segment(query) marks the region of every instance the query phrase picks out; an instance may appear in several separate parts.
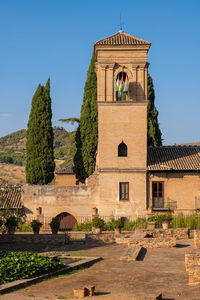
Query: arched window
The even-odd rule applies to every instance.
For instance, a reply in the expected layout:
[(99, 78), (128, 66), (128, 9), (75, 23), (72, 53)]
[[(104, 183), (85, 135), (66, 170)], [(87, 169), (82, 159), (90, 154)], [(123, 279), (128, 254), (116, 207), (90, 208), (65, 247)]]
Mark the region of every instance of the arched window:
[(123, 141), (119, 144), (118, 149), (118, 156), (121, 157), (127, 157), (127, 146)]
[(116, 100), (119, 101), (124, 101), (126, 100), (126, 96), (128, 92), (129, 84), (128, 77), (126, 73), (125, 72), (121, 72), (119, 73), (118, 74), (116, 80)]

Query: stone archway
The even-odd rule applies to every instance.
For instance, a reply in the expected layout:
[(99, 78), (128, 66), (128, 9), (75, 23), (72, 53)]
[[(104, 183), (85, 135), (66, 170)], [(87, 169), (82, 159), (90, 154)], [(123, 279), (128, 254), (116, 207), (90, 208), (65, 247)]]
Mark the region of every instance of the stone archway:
[(58, 218), (60, 221), (60, 226), (59, 230), (62, 231), (69, 231), (73, 230), (74, 226), (77, 222), (76, 218), (72, 215), (66, 212), (63, 212), (59, 214), (55, 217)]

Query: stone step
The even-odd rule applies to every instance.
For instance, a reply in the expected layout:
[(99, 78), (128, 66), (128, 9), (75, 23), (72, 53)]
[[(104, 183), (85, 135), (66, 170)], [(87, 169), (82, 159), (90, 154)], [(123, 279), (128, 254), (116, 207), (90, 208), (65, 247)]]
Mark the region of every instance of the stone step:
[(144, 295), (140, 294), (142, 295), (135, 295), (133, 299), (134, 300), (162, 300), (162, 294), (147, 294), (149, 295), (145, 294), (147, 295), (143, 294)]
[(139, 256), (140, 252), (142, 251), (143, 247), (139, 246), (132, 246), (128, 248), (125, 252), (120, 258), (121, 261), (136, 261)]

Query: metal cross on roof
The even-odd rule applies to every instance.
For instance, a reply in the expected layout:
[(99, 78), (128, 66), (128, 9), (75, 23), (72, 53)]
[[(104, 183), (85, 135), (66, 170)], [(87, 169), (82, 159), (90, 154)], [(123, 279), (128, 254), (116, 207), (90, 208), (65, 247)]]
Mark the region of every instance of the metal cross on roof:
[(120, 24), (116, 26), (120, 27), (120, 31), (123, 31), (122, 26), (124, 23), (123, 21), (122, 23), (122, 19), (121, 14), (120, 12)]

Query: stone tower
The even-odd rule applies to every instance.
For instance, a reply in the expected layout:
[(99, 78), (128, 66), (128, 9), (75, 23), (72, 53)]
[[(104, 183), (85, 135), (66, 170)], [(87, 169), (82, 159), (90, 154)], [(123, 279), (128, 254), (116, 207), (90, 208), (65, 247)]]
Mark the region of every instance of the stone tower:
[(149, 49), (151, 45), (149, 42), (126, 33), (121, 30), (118, 33), (98, 41), (94, 45), (94, 50), (96, 61), (97, 87), (98, 119), (98, 148), (96, 165), (99, 172), (99, 213), (102, 215), (117, 215), (115, 216), (139, 215), (144, 214), (146, 209), (146, 188), (147, 148), (147, 72), (148, 68), (147, 55)]

